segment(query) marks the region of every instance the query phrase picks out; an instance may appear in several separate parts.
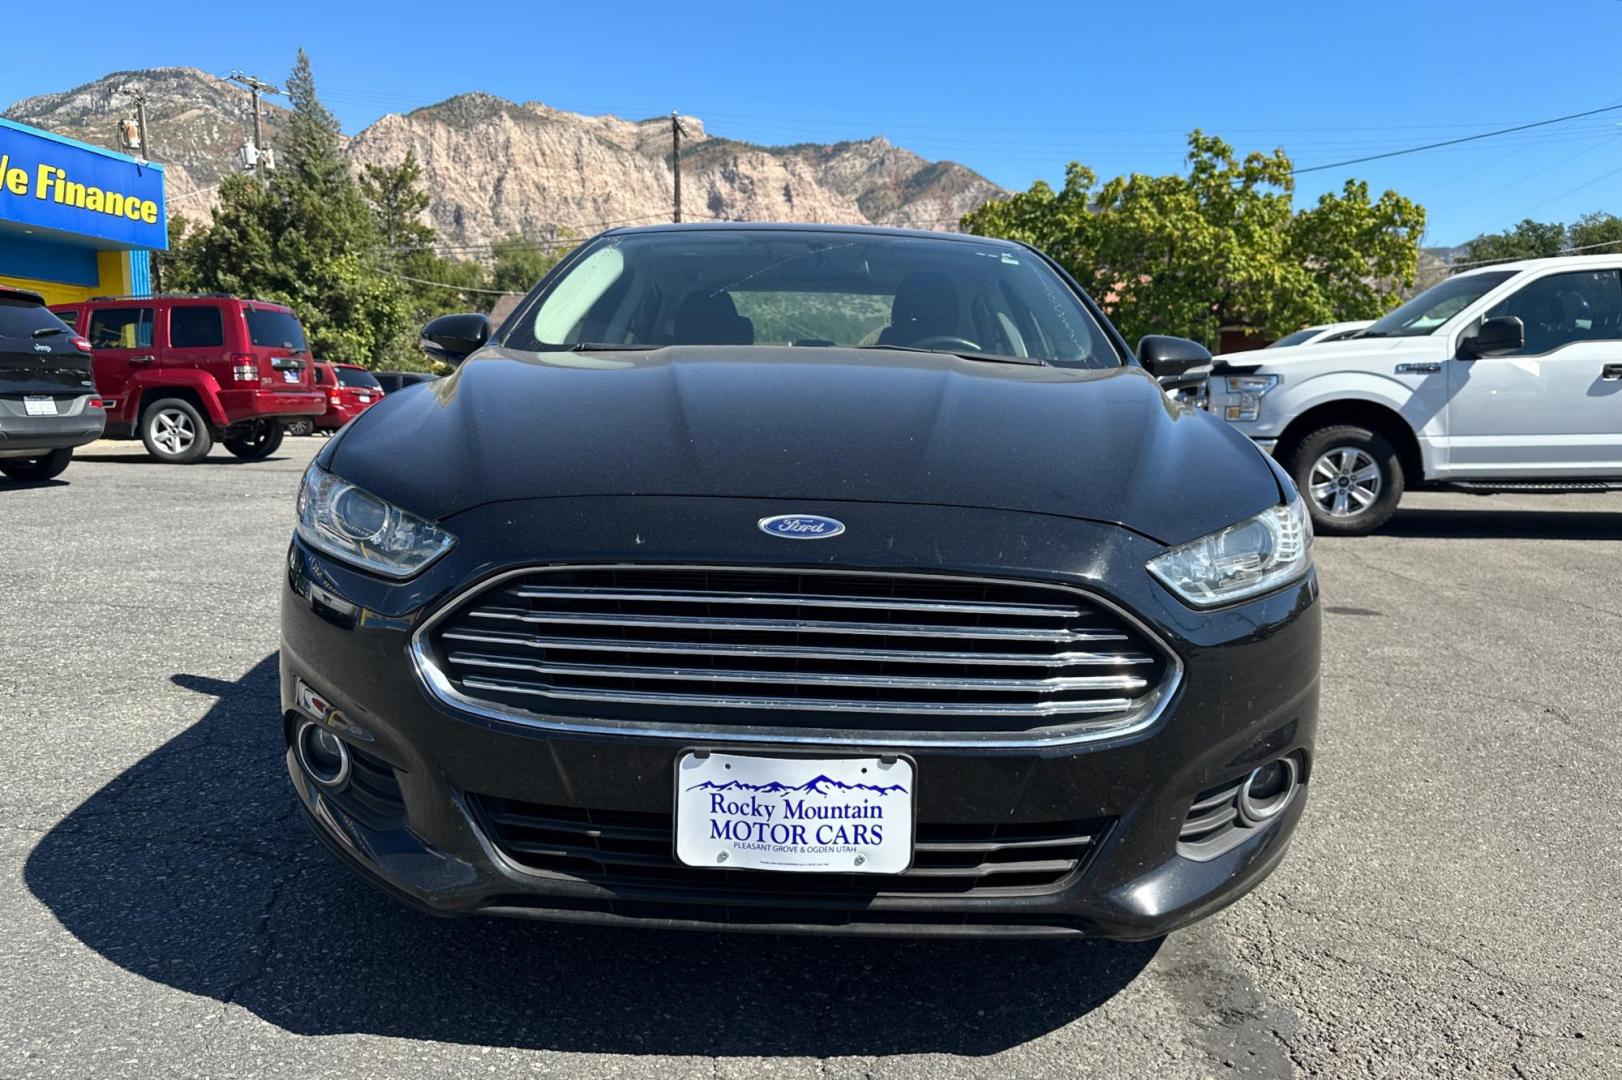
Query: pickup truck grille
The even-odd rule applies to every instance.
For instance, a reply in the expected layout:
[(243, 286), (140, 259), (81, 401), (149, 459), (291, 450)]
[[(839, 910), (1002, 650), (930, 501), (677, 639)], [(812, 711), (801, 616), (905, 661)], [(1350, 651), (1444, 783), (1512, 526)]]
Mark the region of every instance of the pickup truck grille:
[(542, 710), (567, 701), (660, 707), (991, 718), (1003, 730), (1079, 719), (1106, 722), (1134, 712), (1166, 685), (1173, 661), (1112, 608), (1068, 588), (942, 576), (824, 571), (619, 566), (544, 569), (507, 576), (457, 603), (430, 623), (428, 658), (458, 695), (498, 710)]

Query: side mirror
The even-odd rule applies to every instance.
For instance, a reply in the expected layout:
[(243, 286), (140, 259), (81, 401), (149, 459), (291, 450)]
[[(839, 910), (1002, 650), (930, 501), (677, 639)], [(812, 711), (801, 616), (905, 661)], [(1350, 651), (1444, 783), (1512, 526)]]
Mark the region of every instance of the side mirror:
[(1183, 338), (1150, 334), (1140, 340), (1137, 354), (1140, 365), (1158, 380), (1165, 390), (1196, 388), (1205, 383), (1210, 376), (1213, 359), (1209, 351), (1196, 342)]
[(1473, 359), (1513, 353), (1523, 348), (1525, 343), (1525, 331), (1523, 321), (1516, 316), (1499, 316), (1485, 319), (1472, 331), (1462, 336), (1458, 348), (1459, 357), (1466, 359)]
[(486, 344), (490, 336), (490, 324), (487, 315), (477, 313), (442, 316), (431, 321), (422, 329), (420, 347), (432, 358), (454, 365), (458, 364), (470, 354)]

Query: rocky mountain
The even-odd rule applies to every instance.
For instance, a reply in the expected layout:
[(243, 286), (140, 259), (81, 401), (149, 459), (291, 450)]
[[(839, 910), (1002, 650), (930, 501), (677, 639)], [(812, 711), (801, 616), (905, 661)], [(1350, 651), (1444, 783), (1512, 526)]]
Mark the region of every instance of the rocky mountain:
[[(246, 89), (192, 68), (161, 68), (148, 70), (116, 72), (72, 90), (22, 99), (0, 114), (8, 118), (95, 145), (119, 149), (117, 126), (122, 118), (135, 115), (137, 94), (145, 96), (150, 144), (147, 155), (165, 165), (171, 213), (193, 214), (208, 205), (207, 192), (226, 174), (237, 169), (237, 153), (251, 131), (251, 111)], [(262, 102), (262, 123), (273, 141), (281, 129), (287, 111), (266, 100)]]
[[(448, 248), (476, 257), (493, 241), (515, 234), (540, 239), (567, 232), (585, 236), (609, 224), (667, 221), (674, 200), (669, 117), (635, 121), (565, 112), (534, 102), (520, 104), (477, 92), (381, 119), (347, 140), (346, 150), (358, 169), (365, 162), (396, 164), (413, 152), (422, 164), (424, 187), (432, 199), (427, 215)], [(938, 229), (953, 229), (962, 214), (1003, 192), (987, 179), (954, 162), (931, 162), (880, 137), (854, 142), (769, 147), (712, 136), (698, 117), (681, 117), (683, 208), (686, 220), (775, 220), (889, 224)], [(236, 154), (249, 128), (246, 90), (189, 67), (115, 73), (73, 90), (18, 101), (4, 116), (99, 145), (116, 146), (116, 121), (133, 112), (135, 93), (145, 93), (153, 158), (168, 165), (170, 212), (195, 216), (209, 207), (211, 187), (236, 167)], [(263, 115), (273, 142), (286, 113), (266, 101)]]

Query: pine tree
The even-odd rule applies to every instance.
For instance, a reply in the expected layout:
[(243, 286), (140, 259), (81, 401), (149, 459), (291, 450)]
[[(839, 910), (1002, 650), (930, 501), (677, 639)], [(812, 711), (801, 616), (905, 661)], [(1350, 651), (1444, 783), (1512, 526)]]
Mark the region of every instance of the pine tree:
[(395, 355), (413, 327), (413, 315), (399, 281), (378, 264), (384, 256), (376, 219), (342, 155), (340, 126), (317, 96), (309, 58), (301, 48), (286, 88), (294, 110), (279, 141), (278, 166), (264, 179), (235, 175), (222, 182), (213, 224), (186, 235), (172, 258), (174, 279), (196, 289), (221, 291), (288, 304), (301, 317), (316, 358), (376, 365)]

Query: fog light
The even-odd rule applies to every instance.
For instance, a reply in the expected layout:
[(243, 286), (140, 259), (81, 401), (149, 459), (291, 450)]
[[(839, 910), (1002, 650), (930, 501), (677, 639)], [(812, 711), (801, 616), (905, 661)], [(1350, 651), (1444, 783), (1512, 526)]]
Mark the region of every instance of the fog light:
[(1282, 812), (1291, 801), (1299, 785), (1299, 766), (1292, 755), (1265, 764), (1252, 771), (1241, 786), (1238, 802), (1239, 813), (1247, 823), (1256, 824), (1272, 819)]
[(314, 782), (328, 789), (342, 788), (349, 778), (351, 767), (350, 755), (343, 741), (324, 728), (312, 722), (306, 722), (299, 727), (294, 739), (295, 751), (300, 763)]

